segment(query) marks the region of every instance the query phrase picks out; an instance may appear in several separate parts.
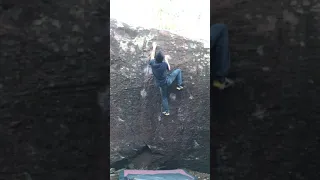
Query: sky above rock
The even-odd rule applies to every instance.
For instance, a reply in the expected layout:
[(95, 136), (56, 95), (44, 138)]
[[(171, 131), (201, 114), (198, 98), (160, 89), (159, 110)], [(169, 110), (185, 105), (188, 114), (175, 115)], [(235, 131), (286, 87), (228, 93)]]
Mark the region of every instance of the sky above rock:
[(196, 40), (200, 40), (206, 44), (209, 43), (210, 33), (210, 0), (134, 0), (136, 1), (128, 0), (111, 0), (111, 10), (110, 14), (111, 18), (115, 19), (122, 22), (126, 23), (132, 26), (138, 26), (146, 28), (154, 28), (162, 30), (167, 30), (185, 37)]

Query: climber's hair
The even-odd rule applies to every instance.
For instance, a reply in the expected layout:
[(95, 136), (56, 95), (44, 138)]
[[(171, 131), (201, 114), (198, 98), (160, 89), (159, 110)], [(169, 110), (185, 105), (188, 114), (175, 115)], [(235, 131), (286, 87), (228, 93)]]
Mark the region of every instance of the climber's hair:
[(160, 47), (157, 47), (156, 50), (155, 57), (154, 57), (157, 63), (159, 63), (163, 62), (164, 58), (164, 55)]

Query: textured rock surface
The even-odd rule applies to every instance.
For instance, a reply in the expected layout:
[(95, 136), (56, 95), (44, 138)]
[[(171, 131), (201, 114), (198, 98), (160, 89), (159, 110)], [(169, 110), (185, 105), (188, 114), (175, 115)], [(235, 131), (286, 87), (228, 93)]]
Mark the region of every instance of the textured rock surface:
[(239, 80), (239, 84), (233, 89), (222, 94), (216, 92), (212, 96), (219, 97), (212, 102), (213, 106), (211, 131), (215, 134), (213, 141), (216, 148), (218, 157), (215, 161), (219, 167), (213, 175), (215, 179), (319, 179), (318, 169), (320, 165), (318, 159), (320, 155), (319, 150), (319, 111), (320, 99), (317, 93), (320, 89), (319, 62), (320, 53), (319, 20), (319, 0), (262, 1), (228, 0), (219, 4), (218, 1), (211, 1), (212, 9), (211, 23), (224, 23), (229, 26), (233, 65), (232, 69), (233, 73)]
[[(210, 146), (209, 115), (209, 83), (210, 79), (209, 66), (209, 49), (203, 48), (201, 43), (195, 42), (163, 31), (140, 29), (133, 29), (126, 25), (112, 20), (110, 35), (111, 43), (110, 50), (111, 54), (110, 81), (110, 128), (110, 147), (111, 163), (130, 157), (136, 153), (136, 150), (140, 149), (147, 144), (153, 153), (158, 153), (163, 156), (162, 162), (169, 160), (182, 167), (195, 168), (203, 166), (209, 171), (209, 150)], [(171, 113), (170, 117), (161, 117), (161, 100), (159, 90), (154, 84), (151, 70), (148, 66), (148, 56), (152, 41), (156, 41), (172, 58), (171, 63), (172, 68), (182, 68), (184, 81), (186, 87), (183, 91), (179, 92), (173, 87), (170, 91), (170, 97), (169, 101)]]
[(36, 0), (30, 1), (16, 0), (12, 1), (0, 0), (0, 9), (0, 116), (0, 179), (26, 179), (24, 172), (28, 173), (33, 180), (79, 179), (99, 179), (96, 174), (99, 170), (98, 163), (98, 144), (101, 142), (99, 138), (101, 134), (101, 111), (97, 101), (98, 97), (98, 91), (105, 88), (107, 82), (108, 68), (105, 62), (108, 55), (105, 51), (105, 44), (109, 44), (106, 38), (107, 4), (103, 1), (94, 0), (76, 1), (66, 1)]

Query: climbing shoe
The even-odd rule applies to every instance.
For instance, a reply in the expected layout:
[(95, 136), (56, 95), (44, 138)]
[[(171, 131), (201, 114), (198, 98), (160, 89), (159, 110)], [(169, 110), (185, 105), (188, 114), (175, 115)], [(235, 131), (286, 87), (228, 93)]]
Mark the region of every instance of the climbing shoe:
[(230, 80), (232, 79), (225, 78), (224, 79), (223, 81), (215, 80), (214, 79), (213, 86), (213, 87), (217, 88), (221, 90), (223, 90), (233, 85), (234, 85), (234, 81)]
[(183, 86), (177, 86), (176, 90), (177, 89), (178, 90), (182, 90), (183, 88)]
[(162, 112), (163, 115), (168, 116), (170, 115), (170, 113), (165, 111), (166, 112)]

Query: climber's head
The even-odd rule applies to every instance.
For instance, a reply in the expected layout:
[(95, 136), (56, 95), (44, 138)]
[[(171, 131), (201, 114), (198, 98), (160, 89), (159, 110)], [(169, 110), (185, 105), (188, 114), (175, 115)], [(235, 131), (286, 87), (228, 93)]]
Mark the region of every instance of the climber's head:
[(159, 63), (163, 62), (164, 58), (164, 55), (160, 48), (157, 47), (155, 55), (155, 59), (157, 63)]

